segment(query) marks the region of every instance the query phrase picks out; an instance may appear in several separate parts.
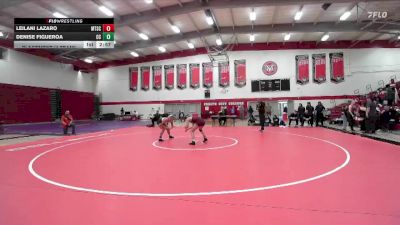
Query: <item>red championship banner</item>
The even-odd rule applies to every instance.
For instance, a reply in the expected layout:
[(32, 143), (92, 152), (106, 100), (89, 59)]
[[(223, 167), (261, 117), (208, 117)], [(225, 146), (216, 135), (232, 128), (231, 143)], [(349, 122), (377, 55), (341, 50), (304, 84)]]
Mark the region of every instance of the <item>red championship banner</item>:
[(138, 67), (130, 67), (129, 70), (129, 84), (130, 90), (135, 91), (137, 91), (138, 87), (138, 76), (139, 76), (138, 74), (139, 70), (138, 72)]
[(305, 84), (309, 82), (309, 56), (307, 55), (298, 55), (295, 57), (296, 61), (296, 80), (298, 84)]
[(187, 65), (185, 64), (178, 64), (177, 67), (177, 76), (178, 76), (177, 80), (178, 84), (178, 88), (183, 89), (185, 89), (187, 84)]
[(174, 65), (166, 65), (164, 66), (165, 80), (165, 88), (170, 90), (174, 88)]
[(158, 90), (160, 90), (162, 86), (162, 66), (154, 66), (152, 67), (153, 77), (153, 89)]
[(244, 60), (235, 60), (234, 63), (235, 81), (235, 86), (240, 87), (242, 87), (246, 85), (246, 61)]
[(144, 66), (140, 68), (141, 72), (141, 89), (144, 90), (149, 90), (150, 84), (150, 67), (148, 66)]
[(230, 82), (229, 71), (229, 62), (220, 62), (218, 63), (219, 73), (219, 86), (224, 87), (225, 87), (229, 86)]
[(199, 88), (200, 84), (200, 64), (189, 64), (190, 72), (190, 87), (194, 89)]
[(207, 88), (209, 88), (213, 86), (213, 65), (210, 61), (209, 63), (204, 63), (202, 64), (203, 70), (203, 86)]
[(343, 53), (331, 53), (329, 54), (330, 58), (330, 73), (331, 81), (335, 82), (336, 83), (344, 81), (344, 66)]
[(313, 74), (313, 81), (316, 83), (322, 83), (326, 81), (326, 54), (313, 54), (312, 56)]

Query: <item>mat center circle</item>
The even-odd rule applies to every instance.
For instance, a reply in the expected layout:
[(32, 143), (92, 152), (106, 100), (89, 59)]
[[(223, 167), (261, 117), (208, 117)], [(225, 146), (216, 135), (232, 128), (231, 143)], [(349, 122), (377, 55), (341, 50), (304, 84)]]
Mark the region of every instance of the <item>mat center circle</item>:
[(162, 142), (155, 141), (151, 144), (158, 149), (167, 150), (185, 151), (202, 150), (221, 150), (237, 145), (239, 141), (236, 138), (220, 136), (207, 136), (208, 141), (204, 143), (202, 137), (196, 137), (196, 145), (189, 145), (191, 139), (189, 135), (187, 136), (178, 136), (172, 139), (168, 139)]

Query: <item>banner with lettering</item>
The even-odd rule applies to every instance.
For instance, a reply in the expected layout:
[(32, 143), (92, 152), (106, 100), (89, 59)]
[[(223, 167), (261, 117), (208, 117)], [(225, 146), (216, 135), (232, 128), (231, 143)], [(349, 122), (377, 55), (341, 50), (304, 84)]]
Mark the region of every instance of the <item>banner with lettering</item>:
[(129, 70), (129, 89), (133, 91), (137, 91), (138, 87), (138, 67), (130, 67)]
[(296, 79), (297, 83), (302, 85), (308, 83), (309, 81), (309, 56), (307, 55), (297, 55), (296, 57), (295, 55), (296, 65)]
[(189, 65), (190, 71), (190, 87), (194, 89), (199, 88), (200, 84), (200, 64), (191, 64)]
[(322, 83), (326, 81), (326, 54), (313, 54), (312, 56), (313, 74), (313, 81), (316, 83)]
[(174, 88), (174, 65), (166, 65), (164, 66), (165, 82), (165, 88), (170, 90)]
[(331, 53), (329, 54), (330, 58), (330, 75), (331, 81), (335, 82), (336, 83), (344, 81), (344, 64), (343, 53)]
[(234, 63), (235, 82), (235, 86), (240, 87), (242, 87), (246, 85), (246, 60), (235, 60)]
[(206, 63), (204, 63), (202, 64), (203, 70), (203, 87), (209, 88), (213, 86), (213, 64), (210, 62)]
[(149, 90), (150, 84), (150, 67), (148, 66), (144, 66), (140, 68), (141, 70), (141, 89), (146, 91)]
[(162, 86), (162, 66), (154, 66), (152, 67), (153, 77), (153, 89), (156, 90), (160, 90)]
[(187, 65), (185, 64), (178, 64), (177, 67), (177, 77), (178, 75), (177, 82), (177, 87), (181, 89), (185, 89), (187, 85)]
[(219, 86), (224, 87), (226, 87), (230, 85), (229, 62), (220, 62), (218, 63), (219, 79)]

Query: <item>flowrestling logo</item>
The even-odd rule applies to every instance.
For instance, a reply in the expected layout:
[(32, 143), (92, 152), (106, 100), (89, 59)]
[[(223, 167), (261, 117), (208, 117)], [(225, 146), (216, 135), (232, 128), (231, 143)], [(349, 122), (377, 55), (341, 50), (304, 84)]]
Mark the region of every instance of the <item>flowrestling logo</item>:
[(278, 67), (276, 63), (272, 61), (268, 61), (264, 63), (262, 67), (263, 73), (268, 76), (274, 75), (277, 72), (278, 68)]

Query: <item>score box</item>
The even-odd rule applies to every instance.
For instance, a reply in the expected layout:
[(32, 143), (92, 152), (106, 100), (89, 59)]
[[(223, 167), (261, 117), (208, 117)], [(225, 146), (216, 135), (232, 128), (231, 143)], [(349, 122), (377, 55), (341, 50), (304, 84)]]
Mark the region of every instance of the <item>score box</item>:
[(103, 32), (102, 39), (104, 41), (114, 41), (114, 33), (112, 32)]
[(114, 24), (103, 24), (103, 32), (114, 32)]

